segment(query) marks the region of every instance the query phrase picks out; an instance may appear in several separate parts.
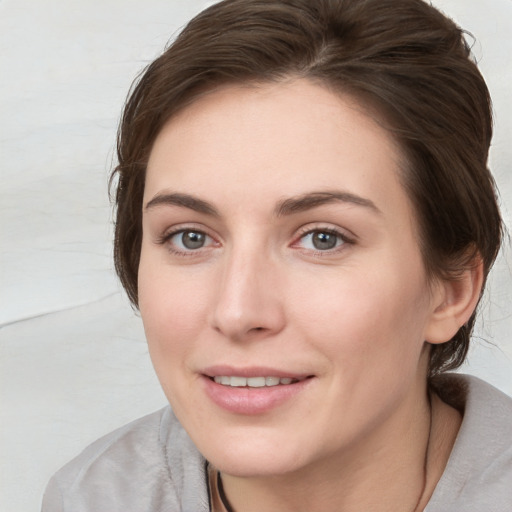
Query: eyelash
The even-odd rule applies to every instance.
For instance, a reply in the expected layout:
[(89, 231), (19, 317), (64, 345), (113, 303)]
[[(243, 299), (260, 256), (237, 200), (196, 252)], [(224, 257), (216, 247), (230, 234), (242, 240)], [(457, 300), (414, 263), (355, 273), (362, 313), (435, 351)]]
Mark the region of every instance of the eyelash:
[[(335, 236), (340, 243), (333, 248), (324, 250), (316, 249), (301, 249), (304, 251), (318, 257), (324, 257), (339, 253), (340, 252), (346, 250), (346, 245), (352, 245), (355, 243), (355, 239), (349, 236), (344, 232), (332, 227), (323, 227), (319, 226), (313, 228), (309, 227), (305, 227), (300, 231), (298, 236), (291, 246), (295, 246), (297, 245), (308, 236), (316, 233), (319, 234), (321, 233)], [(301, 250), (300, 247), (297, 249)]]
[[(290, 247), (295, 247), (308, 236), (321, 233), (335, 236), (337, 240), (335, 247), (323, 250), (319, 249), (306, 249), (298, 247), (297, 249), (314, 256), (319, 257), (324, 257), (335, 254), (346, 249), (346, 244), (353, 245), (355, 242), (354, 238), (347, 236), (347, 234), (337, 229), (330, 227), (305, 227), (300, 230), (299, 234)], [(188, 257), (198, 256), (204, 249), (208, 249), (211, 244), (194, 249), (182, 250), (175, 247), (170, 241), (177, 235), (189, 232), (205, 236), (216, 244), (216, 240), (203, 229), (197, 229), (192, 226), (177, 227), (171, 231), (165, 233), (157, 239), (157, 244), (162, 245), (167, 245), (167, 249), (174, 255)]]
[(162, 245), (166, 245), (169, 252), (178, 256), (190, 257), (197, 256), (201, 251), (201, 249), (206, 249), (209, 247), (201, 247), (195, 250), (194, 249), (182, 250), (175, 247), (171, 242), (172, 238), (179, 234), (192, 233), (203, 235), (215, 243), (218, 243), (213, 237), (206, 233), (204, 229), (199, 229), (192, 226), (188, 226), (184, 227), (177, 227), (169, 232), (165, 232), (162, 236), (157, 239), (157, 244)]

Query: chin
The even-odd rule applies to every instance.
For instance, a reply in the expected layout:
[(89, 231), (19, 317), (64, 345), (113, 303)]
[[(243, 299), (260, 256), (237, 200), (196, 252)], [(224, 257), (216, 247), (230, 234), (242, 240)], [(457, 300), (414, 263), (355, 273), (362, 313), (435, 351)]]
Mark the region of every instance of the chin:
[(301, 467), (295, 462), (284, 460), (280, 454), (269, 454), (268, 456), (260, 453), (249, 459), (241, 460), (241, 457), (226, 457), (225, 455), (219, 460), (211, 460), (210, 462), (221, 472), (235, 477), (244, 478), (249, 478), (278, 476), (288, 474), (298, 470)]
[(206, 459), (222, 472), (237, 477), (258, 477), (282, 475), (299, 470), (304, 462), (304, 448), (300, 449), (301, 443), (290, 441), (289, 434), (284, 441), (282, 436), (273, 437), (258, 436), (255, 432), (254, 436), (246, 436), (242, 439), (235, 440), (223, 436), (222, 442), (207, 446), (201, 450)]

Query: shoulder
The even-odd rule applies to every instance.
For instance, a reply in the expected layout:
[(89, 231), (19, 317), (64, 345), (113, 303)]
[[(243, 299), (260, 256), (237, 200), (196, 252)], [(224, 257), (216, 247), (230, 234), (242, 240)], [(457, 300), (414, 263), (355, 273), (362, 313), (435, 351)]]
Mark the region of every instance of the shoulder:
[(436, 385), (442, 398), (449, 402), (451, 397), (463, 412), (463, 421), (447, 465), (425, 512), (442, 512), (450, 510), (463, 510), (467, 512), (489, 510), (496, 512), (509, 512), (512, 508), (512, 399), (489, 384), (475, 377), (451, 374), (443, 377)]
[(91, 512), (101, 510), (125, 512), (144, 510), (148, 512), (164, 510), (181, 511), (193, 510), (199, 512), (208, 510), (204, 460), (170, 409), (166, 408), (130, 423), (97, 440), (55, 474), (47, 488), (43, 501), (43, 512)]

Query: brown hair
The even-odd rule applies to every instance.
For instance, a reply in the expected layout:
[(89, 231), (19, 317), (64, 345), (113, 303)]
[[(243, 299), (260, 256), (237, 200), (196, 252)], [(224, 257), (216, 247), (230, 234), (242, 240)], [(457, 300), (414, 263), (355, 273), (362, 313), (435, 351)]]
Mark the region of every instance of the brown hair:
[[(500, 247), (502, 226), (493, 179), (486, 165), (492, 132), (491, 104), (487, 87), (473, 60), (463, 32), (450, 20), (423, 0), (226, 0), (208, 8), (191, 21), (167, 50), (146, 69), (129, 95), (118, 133), (118, 164), (112, 176), (117, 179), (115, 241), (114, 253), (116, 270), (132, 303), (137, 306), (137, 278), (142, 236), (142, 204), (146, 165), (154, 140), (166, 121), (204, 92), (226, 83), (279, 81), (291, 77), (305, 77), (360, 99), (362, 104), (376, 107), (403, 150), (407, 164), (401, 179), (415, 207), (419, 225), (423, 258), (429, 275), (453, 280), (478, 257), (482, 259), (486, 277)], [(465, 359), (475, 318), (474, 314), (449, 342), (431, 347), (429, 375), (458, 367)]]

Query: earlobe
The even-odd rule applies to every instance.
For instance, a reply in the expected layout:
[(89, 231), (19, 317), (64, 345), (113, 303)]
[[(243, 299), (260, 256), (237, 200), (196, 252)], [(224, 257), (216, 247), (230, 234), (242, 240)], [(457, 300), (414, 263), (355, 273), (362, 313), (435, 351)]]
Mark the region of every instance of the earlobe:
[(480, 258), (474, 259), (472, 265), (467, 267), (460, 276), (453, 280), (440, 280), (437, 284), (434, 300), (433, 311), (425, 333), (426, 341), (433, 344), (448, 342), (469, 319), (477, 306), (483, 284), (483, 264)]

